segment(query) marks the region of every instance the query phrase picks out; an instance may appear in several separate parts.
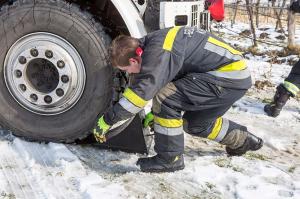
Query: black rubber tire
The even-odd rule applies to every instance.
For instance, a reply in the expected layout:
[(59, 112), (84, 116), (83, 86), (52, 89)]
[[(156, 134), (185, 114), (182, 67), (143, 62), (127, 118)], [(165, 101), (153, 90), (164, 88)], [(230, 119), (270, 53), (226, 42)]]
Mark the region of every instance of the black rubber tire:
[[(5, 128), (11, 130), (15, 135), (35, 141), (70, 142), (86, 137), (93, 126), (96, 118), (106, 110), (110, 103), (112, 90), (112, 70), (107, 61), (107, 53), (106, 46), (108, 37), (103, 30), (102, 26), (92, 18), (90, 14), (82, 10), (76, 5), (68, 3), (62, 0), (20, 0), (14, 1), (13, 5), (6, 5), (1, 8), (0, 15), (0, 123)], [(86, 83), (83, 95), (73, 108), (67, 111), (58, 115), (50, 116), (39, 115), (26, 110), (15, 101), (9, 92), (4, 81), (3, 71), (3, 67), (5, 56), (11, 45), (22, 36), (35, 32), (49, 32), (62, 37), (72, 44), (76, 48), (84, 62), (86, 73)]]

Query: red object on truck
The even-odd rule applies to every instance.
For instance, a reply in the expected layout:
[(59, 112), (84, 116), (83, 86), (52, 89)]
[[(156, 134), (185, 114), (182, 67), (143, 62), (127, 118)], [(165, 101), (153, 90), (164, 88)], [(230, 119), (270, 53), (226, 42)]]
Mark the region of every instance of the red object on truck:
[(207, 0), (210, 4), (208, 8), (208, 9), (210, 12), (211, 17), (215, 20), (218, 21), (222, 21), (224, 18), (224, 0)]

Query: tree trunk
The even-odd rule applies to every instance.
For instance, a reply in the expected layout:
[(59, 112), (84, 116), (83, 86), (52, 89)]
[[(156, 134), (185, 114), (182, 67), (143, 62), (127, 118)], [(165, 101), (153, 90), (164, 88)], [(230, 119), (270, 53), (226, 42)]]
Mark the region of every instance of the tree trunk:
[(256, 7), (256, 27), (259, 28), (259, 10), (260, 0), (257, 0)]
[(251, 6), (249, 2), (249, 0), (246, 0), (246, 5), (249, 18), (250, 22), (250, 26), (253, 37), (253, 46), (257, 46), (256, 35), (255, 29), (253, 21), (253, 16)]
[(277, 18), (276, 26), (275, 30), (279, 29), (278, 28), (278, 26), (283, 33), (284, 31), (281, 20), (280, 16), (281, 16), (285, 6), (286, 2), (286, 0), (283, 0), (280, 10), (280, 11)]
[(236, 0), (234, 11), (233, 19), (232, 19), (231, 23), (231, 27), (233, 27), (233, 25), (235, 22), (236, 17), (237, 13), (238, 6), (239, 2), (239, 0)]
[[(294, 12), (289, 10), (288, 13), (288, 47), (291, 48), (295, 46), (295, 14)], [(290, 6), (292, 4), (293, 0), (291, 0), (290, 2)]]

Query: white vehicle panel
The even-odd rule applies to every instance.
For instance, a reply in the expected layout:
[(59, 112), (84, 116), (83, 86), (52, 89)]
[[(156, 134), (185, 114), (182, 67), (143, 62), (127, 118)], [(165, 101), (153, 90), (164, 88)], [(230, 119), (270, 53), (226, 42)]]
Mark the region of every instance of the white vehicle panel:
[(160, 5), (160, 27), (161, 29), (175, 26), (175, 18), (176, 16), (185, 15), (187, 16), (187, 26), (199, 26), (200, 11), (201, 12), (205, 11), (204, 10), (204, 2), (205, 1), (201, 0), (199, 1), (179, 2), (161, 2)]
[(111, 1), (119, 12), (123, 19), (129, 31), (131, 36), (138, 38), (140, 38), (146, 35), (147, 33), (144, 26), (144, 23), (139, 14), (139, 13), (134, 4), (131, 0), (111, 0)]

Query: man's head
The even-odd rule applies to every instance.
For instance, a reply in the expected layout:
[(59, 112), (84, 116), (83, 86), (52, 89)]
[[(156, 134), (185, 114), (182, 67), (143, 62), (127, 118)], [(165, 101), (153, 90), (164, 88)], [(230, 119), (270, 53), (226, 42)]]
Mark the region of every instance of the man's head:
[(118, 68), (123, 71), (125, 71), (129, 73), (139, 73), (141, 69), (141, 64), (142, 60), (141, 58), (142, 50), (139, 46), (139, 41), (135, 38), (129, 36), (121, 35), (114, 39), (110, 47), (110, 55), (111, 61), (113, 66)]

